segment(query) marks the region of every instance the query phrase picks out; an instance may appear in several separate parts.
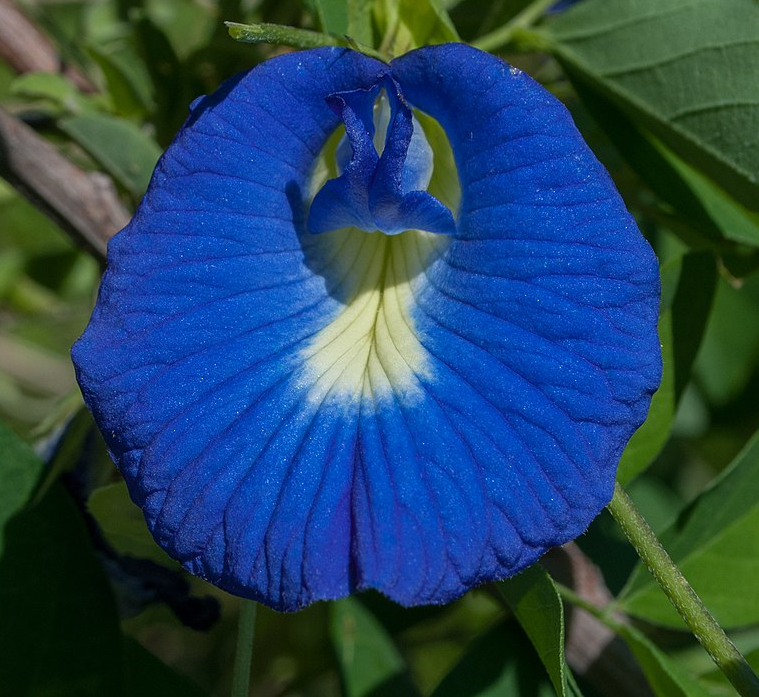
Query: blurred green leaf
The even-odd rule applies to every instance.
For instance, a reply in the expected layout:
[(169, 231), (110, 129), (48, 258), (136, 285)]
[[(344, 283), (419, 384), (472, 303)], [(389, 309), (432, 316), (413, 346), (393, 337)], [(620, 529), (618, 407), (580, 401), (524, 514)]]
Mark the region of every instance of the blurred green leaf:
[(561, 599), (551, 578), (542, 566), (535, 564), (518, 575), (498, 584), (498, 589), (505, 599), (531, 642), (547, 671), (556, 692), (560, 697), (570, 694), (567, 684), (567, 668), (564, 650), (564, 611)]
[(672, 321), (672, 304), (680, 276), (682, 258), (678, 257), (664, 264), (660, 270), (662, 286), (662, 291), (658, 329), (662, 348), (663, 371), (661, 384), (653, 397), (646, 421), (633, 435), (621, 457), (617, 472), (617, 478), (620, 483), (627, 483), (647, 468), (668, 439), (674, 418), (675, 408)]
[(691, 377), (691, 370), (701, 345), (715, 294), (717, 279), (717, 272), (714, 259), (708, 252), (687, 254), (683, 257), (679, 280), (676, 293), (672, 301), (671, 312), (672, 316), (674, 380), (675, 399), (679, 400)]
[[(47, 34), (53, 41), (59, 57), (63, 65), (82, 65), (83, 52), (82, 47), (82, 32), (83, 16), (87, 10), (87, 3), (64, 2), (66, 3), (46, 3), (36, 6), (33, 16)], [(26, 6), (26, 10), (31, 10), (31, 7)]]
[[(669, 649), (668, 654), (678, 665), (692, 675), (697, 676), (707, 689), (716, 697), (735, 697), (735, 689), (723, 681), (724, 677), (711, 658), (698, 643), (690, 642), (681, 647)], [(747, 629), (730, 630), (730, 639), (759, 675), (759, 625), (754, 625)], [(723, 689), (717, 685), (724, 685)]]
[[(723, 627), (737, 627), (759, 622), (759, 595), (756, 591), (759, 571), (759, 433), (721, 476), (680, 514), (677, 521), (661, 535), (662, 542), (687, 579)], [(654, 623), (681, 629), (684, 623), (644, 567), (639, 564), (619, 599), (625, 611)]]
[(165, 31), (148, 17), (141, 17), (134, 25), (134, 38), (135, 46), (150, 77), (152, 97), (155, 101), (156, 107), (153, 117), (157, 141), (162, 145), (168, 145), (187, 117), (189, 104), (197, 95), (197, 89), (186, 66), (179, 58)]
[(144, 194), (156, 163), (161, 154), (161, 150), (151, 138), (131, 122), (115, 117), (103, 114), (87, 114), (61, 119), (58, 123), (59, 127), (85, 150), (122, 186), (137, 200)]
[(108, 52), (99, 47), (91, 46), (88, 50), (89, 54), (101, 69), (106, 82), (107, 92), (113, 103), (113, 107), (118, 114), (127, 117), (143, 117), (156, 107), (148, 88), (148, 77), (147, 72), (130, 49), (122, 49), (116, 52)]
[(617, 474), (617, 480), (624, 484), (632, 480), (649, 466), (668, 440), (674, 420), (676, 406), (691, 376), (691, 369), (702, 340), (715, 289), (716, 269), (713, 257), (707, 253), (690, 253), (667, 262), (661, 267), (662, 297), (660, 309), (659, 332), (662, 348), (663, 373), (661, 385), (652, 400), (647, 420), (632, 437), (621, 458)]
[(626, 625), (620, 625), (615, 628), (629, 646), (657, 697), (713, 697), (696, 679), (669, 657), (644, 635), (633, 627)]
[[(0, 451), (2, 455), (0, 462), (0, 529), (4, 530), (11, 518), (19, 512), (30, 499), (44, 471), (44, 466), (39, 457), (0, 420)], [(7, 542), (4, 534), (0, 539), (0, 561), (3, 554), (3, 546)]]
[(9, 94), (10, 86), (17, 76), (17, 73), (4, 61), (0, 61), (0, 99), (5, 100)]
[(207, 45), (214, 32), (219, 26), (220, 20), (231, 19), (237, 15), (238, 10), (232, 14), (227, 14), (230, 10), (230, 3), (209, 3), (192, 0), (143, 0), (145, 11), (151, 22), (165, 34), (177, 56), (182, 60), (186, 59), (195, 51)]
[(459, 40), (456, 30), (446, 11), (438, 4), (437, 0), (377, 0), (374, 6), (376, 23), (383, 37), (381, 49), (389, 52), (391, 56), (398, 56), (420, 46), (450, 42)]
[(323, 31), (337, 35), (345, 35), (348, 31), (348, 0), (314, 0), (320, 25)]
[(372, 15), (372, 0), (347, 0), (348, 6), (348, 20), (347, 33), (358, 42), (367, 46), (373, 46)]
[[(72, 249), (71, 243), (54, 223), (8, 185), (0, 179), (0, 228), (0, 249), (12, 249), (21, 251), (26, 256), (45, 255)], [(34, 230), (34, 234), (29, 234), (29, 230)]]
[(72, 83), (59, 73), (39, 72), (30, 72), (19, 76), (11, 84), (11, 94), (19, 96), (48, 99), (67, 113), (78, 113), (88, 108), (87, 100), (83, 97)]
[(35, 497), (30, 503), (36, 504), (48, 491), (64, 473), (72, 471), (77, 465), (81, 459), (86, 440), (92, 432), (94, 425), (90, 413), (82, 404), (78, 390), (70, 393), (70, 397), (60, 403), (61, 412), (57, 414), (51, 413), (45, 423), (38, 425), (40, 430), (47, 429), (48, 435), (55, 443), (53, 454), (49, 457), (45, 473), (41, 479)]
[[(699, 387), (713, 404), (724, 405), (747, 389), (748, 382), (759, 366), (759, 277), (753, 276), (737, 287), (722, 279), (718, 285), (715, 300), (703, 346), (696, 361), (695, 368)], [(754, 395), (749, 395), (750, 403)]]
[(554, 697), (555, 693), (532, 646), (518, 627), (511, 623), (500, 623), (473, 641), (460, 661), (442, 681), (431, 697), (500, 697), (522, 695), (526, 697)]
[(71, 499), (60, 484), (55, 485), (36, 506), (23, 507), (44, 465), (3, 426), (0, 434), (3, 457), (0, 461), (0, 490), (7, 506), (0, 507), (3, 518), (3, 552), (0, 561), (0, 613), (3, 630), (0, 634), (0, 684), (7, 695), (55, 695), (59, 697), (98, 697), (121, 694), (121, 635), (113, 596), (92, 549), (85, 525)]
[(756, 66), (759, 61), (759, 5), (753, 0), (705, 0), (695, 3), (685, 0), (584, 0), (544, 24), (557, 57), (685, 159), (715, 180), (740, 202), (754, 210), (759, 209), (759, 141), (746, 135), (754, 132), (759, 114), (759, 82), (756, 78)]
[(88, 499), (88, 508), (109, 541), (119, 553), (132, 556), (149, 559), (167, 566), (178, 566), (154, 541), (147, 528), (141, 509), (131, 501), (125, 483), (122, 481), (97, 488)]
[(336, 653), (346, 697), (413, 697), (419, 694), (406, 676), (404, 662), (392, 640), (380, 623), (358, 600), (349, 597), (331, 604), (330, 635)]
[(462, 38), (466, 40), (471, 41), (502, 26), (530, 4), (530, 0), (494, 0), (484, 5), (482, 0), (463, 0), (455, 3), (450, 11), (451, 18)]
[(23, 274), (26, 261), (25, 255), (17, 248), (0, 249), (0, 300), (6, 301), (9, 297)]

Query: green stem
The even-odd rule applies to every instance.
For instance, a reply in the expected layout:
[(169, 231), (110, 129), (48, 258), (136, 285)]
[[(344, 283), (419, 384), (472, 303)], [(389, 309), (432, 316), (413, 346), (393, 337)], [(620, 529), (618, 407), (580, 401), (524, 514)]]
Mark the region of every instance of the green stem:
[(607, 612), (606, 608), (599, 607), (570, 588), (553, 579), (554, 584), (558, 592), (563, 599), (584, 610), (600, 621), (604, 625), (616, 632), (622, 629), (624, 625), (615, 619)]
[(251, 666), (257, 604), (251, 600), (242, 600), (238, 621), (238, 631), (237, 644), (234, 664), (231, 697), (248, 697), (249, 693), (250, 671)]
[(541, 18), (547, 9), (557, 1), (555, 0), (534, 0), (506, 24), (474, 41), (472, 45), (484, 51), (491, 51), (501, 47), (510, 42), (516, 35), (532, 26), (537, 20)]
[(249, 24), (242, 24), (234, 22), (225, 22), (230, 36), (235, 40), (247, 43), (265, 43), (289, 46), (301, 49), (308, 49), (326, 46), (337, 46), (341, 44), (340, 39), (332, 35), (283, 25), (265, 23)]
[(265, 23), (249, 24), (243, 24), (226, 21), (226, 25), (230, 36), (235, 40), (246, 43), (266, 43), (274, 45), (281, 45), (301, 49), (310, 49), (328, 46), (350, 47), (367, 55), (385, 61), (385, 55), (357, 41), (351, 36), (339, 36), (282, 25)]
[(612, 500), (607, 507), (636, 551), (692, 632), (722, 672), (743, 697), (759, 697), (759, 679), (741, 654), (706, 608), (670, 557), (622, 487), (617, 482)]

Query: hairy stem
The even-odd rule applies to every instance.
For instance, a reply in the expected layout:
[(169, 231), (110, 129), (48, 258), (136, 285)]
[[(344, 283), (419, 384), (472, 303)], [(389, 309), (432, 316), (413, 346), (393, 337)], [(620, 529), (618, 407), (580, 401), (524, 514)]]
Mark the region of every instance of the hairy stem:
[(694, 591), (670, 557), (622, 487), (617, 483), (612, 501), (608, 504), (608, 509), (654, 577), (692, 632), (730, 682), (743, 697), (759, 697), (759, 680), (743, 656), (733, 644)]

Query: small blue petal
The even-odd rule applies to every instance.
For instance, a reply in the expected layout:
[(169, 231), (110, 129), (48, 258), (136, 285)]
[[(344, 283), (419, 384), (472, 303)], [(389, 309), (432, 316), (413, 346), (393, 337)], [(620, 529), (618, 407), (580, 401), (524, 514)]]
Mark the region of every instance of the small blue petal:
[[(405, 605), (447, 602), (480, 583), (517, 573), (547, 550), (580, 534), (611, 497), (616, 465), (629, 437), (644, 419), (661, 371), (657, 332), (658, 278), (656, 261), (606, 174), (579, 136), (565, 108), (529, 78), (488, 54), (453, 44), (419, 49), (386, 65), (346, 49), (319, 49), (274, 58), (193, 104), (191, 116), (156, 168), (149, 190), (133, 221), (109, 245), (108, 266), (91, 323), (72, 351), (82, 392), (157, 542), (191, 571), (232, 592), (285, 611), (372, 587)], [(452, 213), (424, 190), (430, 161), (415, 129), (411, 106), (440, 122), (454, 153), (462, 195), (455, 222)], [(314, 166), (328, 139), (342, 123), (351, 152), (342, 172), (309, 201)], [(384, 88), (391, 108), (383, 148), (375, 145), (374, 104)]]
[[(455, 222), (449, 209), (427, 192), (416, 188), (429, 182), (432, 161), (431, 152), (421, 132), (414, 133), (412, 113), (398, 84), (389, 75), (383, 74), (371, 90), (359, 90), (332, 95), (326, 101), (341, 116), (353, 154), (340, 177), (326, 182), (311, 204), (307, 228), (316, 234), (351, 226), (370, 232), (378, 231), (393, 235), (412, 229), (448, 234), (455, 232)], [(378, 154), (374, 144), (375, 130), (373, 108), (381, 87), (385, 87), (390, 105), (390, 117), (382, 152)]]
[[(403, 167), (402, 178), (402, 191), (426, 190), (431, 178), (433, 168), (434, 154), (416, 117), (412, 114), (413, 131)], [(383, 92), (374, 103), (373, 123), (366, 123), (368, 136), (373, 133), (374, 149), (379, 155), (383, 152), (392, 114), (392, 107)], [(351, 160), (353, 148), (347, 135), (342, 137), (337, 147), (335, 157), (340, 174)], [(331, 100), (341, 97), (336, 95), (328, 100), (328, 104)], [(378, 160), (374, 159), (372, 163), (375, 167)], [(393, 83), (396, 90), (398, 83)], [(373, 97), (377, 91), (372, 91)], [(356, 143), (360, 148), (362, 143)], [(353, 141), (357, 140), (354, 134)]]
[(347, 92), (328, 96), (327, 102), (334, 111), (340, 115), (345, 125), (347, 138), (352, 150), (352, 156), (340, 177), (326, 182), (315, 198), (310, 209), (308, 228), (315, 233), (326, 232), (345, 227), (354, 226), (370, 232), (376, 229), (369, 203), (369, 190), (379, 159), (373, 143), (374, 131), (373, 110), (380, 86), (375, 85), (372, 89)]

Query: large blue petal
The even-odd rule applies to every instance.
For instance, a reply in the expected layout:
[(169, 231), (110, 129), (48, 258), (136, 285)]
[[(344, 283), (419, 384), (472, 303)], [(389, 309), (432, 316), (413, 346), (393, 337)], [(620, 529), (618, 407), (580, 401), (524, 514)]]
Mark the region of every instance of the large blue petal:
[(605, 173), (576, 132), (565, 110), (534, 82), (493, 57), (460, 45), (424, 48), (395, 61), (390, 69), (409, 103), (440, 121), (454, 150), (462, 196), (454, 235), (408, 232), (393, 236), (349, 230), (312, 235), (305, 230), (311, 173), (316, 157), (340, 119), (326, 101), (331, 95), (373, 89), (389, 68), (349, 50), (321, 49), (274, 58), (195, 104), (190, 119), (161, 161), (136, 217), (109, 245), (109, 263), (92, 321), (73, 352), (83, 393), (156, 539), (189, 569), (233, 592), (285, 610), (372, 586), (404, 604), (447, 602), (477, 583), (515, 573), (548, 549), (579, 534), (609, 499), (619, 453), (646, 413), (660, 370), (656, 325), (658, 286), (655, 261)]
[[(446, 501), (431, 485), (428, 500), (442, 524), (469, 533), (461, 540), (449, 536), (446, 551), (452, 561), (440, 588), (454, 595), (457, 584), (470, 584), (524, 568), (551, 546), (578, 536), (611, 496), (616, 465), (630, 435), (646, 417), (650, 397), (660, 380), (660, 353), (656, 329), (659, 283), (655, 256), (637, 229), (608, 176), (578, 134), (566, 109), (523, 73), (488, 55), (465, 46), (451, 45), (420, 49), (394, 61), (391, 68), (410, 103), (440, 121), (455, 153), (461, 189), (457, 234), (445, 251), (413, 284), (413, 321), (430, 357), (432, 379), (425, 382), (426, 398), (403, 415), (418, 424), (409, 437), (426, 462), (455, 462), (454, 478), (465, 491), (469, 506), (442, 507)], [(435, 454), (422, 451), (424, 434), (435, 433)]]
[(83, 393), (131, 490), (159, 543), (191, 569), (221, 586), (284, 609), (293, 609), (316, 598), (336, 597), (349, 593), (350, 492), (357, 423), (337, 420), (315, 403), (302, 404), (298, 350), (339, 306), (322, 275), (308, 266), (299, 233), (305, 218), (303, 201), (315, 159), (339, 120), (324, 100), (332, 93), (372, 86), (383, 65), (352, 52), (331, 49), (283, 56), (225, 84), (217, 93), (195, 103), (189, 120), (158, 165), (147, 195), (132, 223), (109, 243), (108, 266), (91, 323), (72, 351)]

